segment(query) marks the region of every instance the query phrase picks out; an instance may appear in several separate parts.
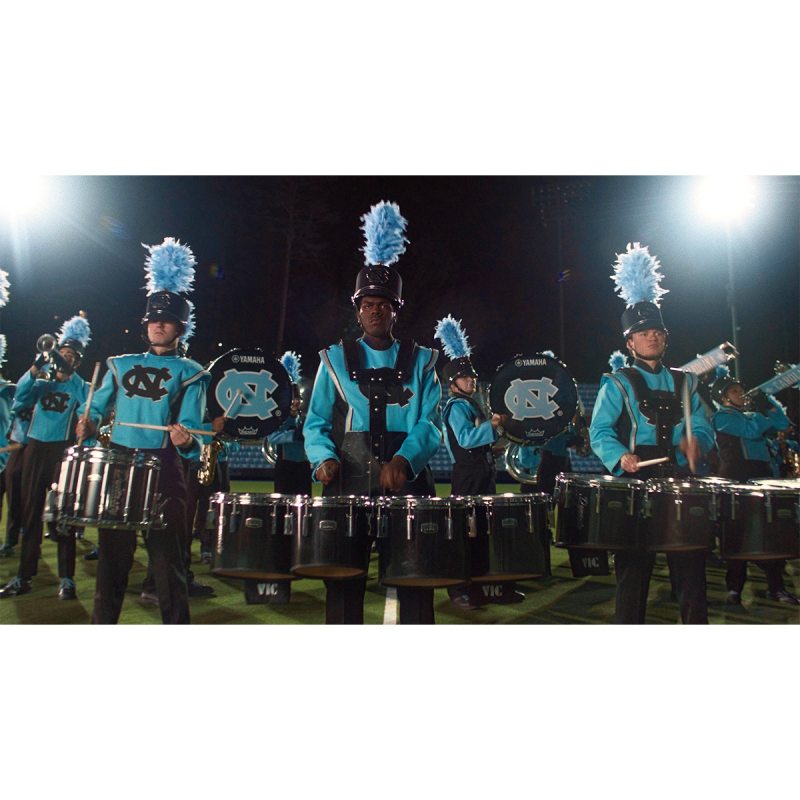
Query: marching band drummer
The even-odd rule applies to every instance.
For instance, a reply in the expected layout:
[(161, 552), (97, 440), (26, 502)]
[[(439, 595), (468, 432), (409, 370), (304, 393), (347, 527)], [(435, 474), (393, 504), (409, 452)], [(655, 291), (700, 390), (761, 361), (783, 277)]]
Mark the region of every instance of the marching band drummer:
[[(355, 341), (345, 341), (321, 351), (321, 362), (315, 381), (304, 428), (306, 451), (316, 479), (324, 484), (323, 495), (431, 495), (436, 492), (428, 463), (438, 449), (442, 437), (439, 409), (441, 390), (434, 366), (439, 352), (393, 338), (392, 330), (403, 302), (401, 298), (402, 283), (399, 273), (391, 266), (405, 249), (405, 221), (396, 204), (381, 202), (364, 217), (366, 267), (358, 272), (353, 300), (357, 324), (363, 329), (363, 336)], [(347, 580), (326, 580), (326, 623), (362, 624), (366, 577)], [(433, 588), (397, 587), (400, 624), (434, 623)]]
[[(199, 427), (205, 411), (205, 391), (210, 377), (197, 362), (179, 355), (178, 346), (190, 318), (193, 304), (183, 295), (191, 290), (196, 261), (191, 249), (172, 238), (165, 238), (162, 244), (149, 247), (145, 266), (148, 292), (146, 311), (142, 320), (143, 336), (149, 347), (145, 353), (111, 357), (101, 386), (95, 393), (87, 421), (78, 420), (77, 435), (92, 435), (112, 405), (116, 411), (109, 447), (121, 450), (137, 449), (160, 457), (159, 492), (164, 505), (165, 528), (151, 530), (146, 536), (148, 555), (153, 568), (162, 623), (190, 623), (184, 544), (186, 524), (186, 487), (180, 459), (198, 459), (201, 443), (186, 430)], [(119, 619), (136, 546), (136, 531), (101, 529), (99, 533), (96, 589), (92, 622), (116, 624)], [(122, 423), (142, 423), (167, 427), (166, 431), (126, 426)]]
[[(31, 580), (37, 573), (42, 541), (43, 525), (42, 516), (48, 491), (66, 449), (73, 443), (71, 434), (78, 407), (86, 401), (89, 385), (75, 371), (80, 364), (91, 336), (90, 324), (82, 313), (64, 322), (58, 338), (57, 349), (50, 357), (55, 364), (53, 378), (49, 379), (41, 374), (47, 358), (42, 352), (18, 382), (15, 398), (15, 408), (23, 409), (32, 406), (33, 412), (28, 431), (28, 442), (23, 455), (21, 484), (24, 488), (22, 508), (22, 541), (19, 572), (0, 592), (0, 598), (4, 599), (31, 592)], [(76, 598), (74, 577), (76, 546), (75, 535), (71, 534), (57, 536), (59, 584), (58, 598), (65, 600)]]
[[(659, 261), (637, 243), (617, 257), (612, 278), (627, 305), (621, 319), (624, 339), (634, 365), (603, 376), (590, 427), (592, 449), (612, 475), (639, 478), (660, 477), (693, 467), (714, 445), (713, 431), (702, 409), (694, 376), (664, 367), (662, 359), (667, 346), (668, 334), (659, 306), (660, 296), (667, 292), (658, 285), (663, 277), (658, 271)], [(615, 568), (617, 582), (615, 619), (619, 623), (644, 623), (649, 584), (656, 554), (633, 551), (615, 551)], [(708, 623), (705, 579), (705, 552), (668, 552), (667, 559), (684, 624)], [(681, 409), (683, 381), (688, 381), (693, 437), (687, 437)], [(656, 457), (669, 457), (669, 466), (641, 468), (638, 463)]]
[[(491, 495), (496, 493), (496, 466), (492, 447), (500, 437), (499, 429), (507, 419), (506, 415), (494, 414), (488, 418), (474, 397), (477, 387), (477, 374), (470, 360), (471, 351), (466, 334), (459, 322), (449, 315), (437, 323), (435, 335), (442, 343), (444, 351), (450, 360), (442, 370), (442, 381), (449, 389), (450, 395), (442, 411), (445, 443), (453, 465), (451, 485), (451, 494), (457, 496)], [(459, 607), (475, 609), (489, 601), (476, 583), (448, 588), (448, 594), (452, 602)], [(515, 583), (503, 582), (499, 595), (491, 597), (491, 602), (506, 603), (522, 602), (524, 594), (515, 590)]]
[[(753, 397), (753, 410), (747, 410), (749, 399), (741, 382), (721, 372), (711, 388), (711, 395), (718, 408), (713, 418), (720, 460), (719, 477), (741, 482), (759, 478), (767, 478), (773, 476), (767, 440), (771, 434), (790, 429), (791, 423), (784, 410), (774, 397), (770, 397), (759, 391)], [(784, 559), (755, 562), (764, 571), (767, 581), (767, 599), (798, 606), (800, 600), (786, 589), (783, 578)], [(727, 561), (726, 584), (728, 591), (726, 602), (732, 605), (741, 605), (741, 596), (747, 576), (747, 560), (731, 559)]]

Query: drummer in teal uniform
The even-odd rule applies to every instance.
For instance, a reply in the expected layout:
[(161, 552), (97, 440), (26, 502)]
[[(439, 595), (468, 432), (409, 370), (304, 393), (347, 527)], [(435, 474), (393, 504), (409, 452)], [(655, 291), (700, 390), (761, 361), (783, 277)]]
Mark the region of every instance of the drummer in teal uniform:
[[(667, 291), (658, 286), (662, 278), (659, 261), (637, 243), (618, 256), (612, 277), (626, 306), (621, 319), (624, 339), (634, 365), (603, 375), (590, 426), (591, 448), (612, 475), (636, 478), (665, 477), (693, 472), (694, 465), (714, 446), (713, 430), (703, 412), (694, 376), (664, 367), (662, 360), (667, 346), (668, 332), (661, 315), (660, 298)], [(617, 623), (644, 623), (649, 583), (655, 559), (652, 553), (618, 550), (615, 554), (615, 570), (617, 579), (616, 618)], [(708, 623), (705, 579), (705, 552), (668, 552), (667, 560), (676, 591), (683, 624)], [(683, 383), (688, 381), (692, 438), (687, 436), (682, 408)], [(642, 469), (640, 461), (666, 457), (667, 464)]]
[[(0, 598), (14, 597), (32, 591), (32, 577), (37, 574), (42, 542), (44, 507), (47, 493), (63, 458), (64, 450), (73, 443), (73, 430), (78, 408), (87, 398), (89, 384), (77, 374), (76, 369), (80, 364), (91, 336), (89, 323), (82, 312), (64, 323), (57, 339), (57, 347), (47, 355), (42, 352), (18, 382), (15, 397), (15, 411), (33, 407), (27, 434), (28, 441), (23, 458), (21, 480), (23, 491), (21, 558), (18, 574), (0, 591)], [(76, 544), (73, 532), (63, 532), (57, 535), (59, 584), (58, 597), (63, 600), (76, 599), (74, 576)]]
[[(305, 448), (315, 479), (323, 483), (325, 496), (346, 495), (378, 496), (382, 494), (426, 496), (436, 494), (429, 462), (441, 444), (442, 431), (439, 409), (441, 390), (435, 368), (438, 352), (407, 340), (397, 341), (391, 333), (403, 301), (401, 275), (391, 266), (405, 249), (405, 221), (395, 204), (380, 202), (364, 218), (366, 267), (358, 273), (353, 300), (358, 325), (363, 329), (363, 337), (330, 346), (320, 353), (321, 362), (315, 381), (304, 428)], [(326, 580), (326, 623), (362, 624), (366, 577), (349, 580)], [(433, 588), (398, 587), (400, 623), (434, 623)]]
[[(744, 385), (721, 369), (719, 376), (711, 388), (711, 395), (717, 407), (713, 420), (720, 460), (719, 476), (738, 482), (773, 477), (773, 473), (767, 437), (791, 428), (791, 423), (783, 408), (775, 398), (757, 391), (750, 398), (746, 394)], [(777, 559), (756, 562), (764, 572), (767, 580), (767, 599), (797, 606), (800, 602), (786, 587), (783, 578), (784, 560)], [(747, 575), (747, 560), (729, 559), (727, 563), (726, 584), (728, 591), (726, 603), (739, 606)]]
[[(478, 376), (470, 359), (472, 349), (459, 320), (449, 315), (436, 324), (435, 337), (442, 342), (444, 351), (450, 360), (442, 369), (442, 380), (450, 393), (442, 411), (445, 444), (453, 465), (451, 485), (451, 494), (458, 497), (492, 495), (496, 493), (496, 467), (493, 447), (501, 436), (499, 430), (508, 417), (501, 414), (487, 415), (475, 398)], [(475, 583), (447, 588), (451, 602), (460, 607), (474, 609), (489, 602), (514, 603), (524, 601), (524, 594), (517, 591), (512, 580), (494, 586), (490, 595), (483, 592), (482, 587)], [(470, 539), (471, 558), (474, 565), (483, 560), (475, 539)]]
[[(115, 415), (109, 447), (124, 452), (136, 449), (157, 456), (160, 462), (159, 491), (163, 505), (165, 527), (152, 532), (145, 537), (163, 624), (190, 623), (184, 546), (186, 527), (186, 488), (181, 459), (198, 460), (202, 441), (186, 429), (198, 429), (205, 413), (205, 393), (210, 376), (198, 363), (179, 354), (179, 343), (190, 316), (191, 306), (186, 294), (192, 286), (196, 261), (191, 249), (172, 238), (166, 238), (161, 245), (146, 246), (147, 306), (142, 322), (142, 335), (149, 348), (143, 353), (111, 357), (101, 386), (95, 393), (87, 422), (79, 421), (77, 433), (93, 434), (113, 406)], [(120, 617), (136, 546), (136, 531), (99, 529), (96, 589), (92, 623), (115, 623)], [(123, 423), (162, 426), (158, 429), (132, 427)]]

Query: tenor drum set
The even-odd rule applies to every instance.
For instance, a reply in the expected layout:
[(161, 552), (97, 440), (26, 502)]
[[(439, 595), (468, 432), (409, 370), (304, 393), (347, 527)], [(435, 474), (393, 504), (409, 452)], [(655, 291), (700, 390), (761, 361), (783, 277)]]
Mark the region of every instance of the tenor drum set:
[(665, 553), (710, 550), (719, 538), (721, 558), (758, 561), (800, 558), (800, 481), (759, 480), (741, 484), (717, 478), (641, 480), (606, 476), (562, 473), (557, 478), (553, 501), (557, 510), (556, 545), (563, 547)]

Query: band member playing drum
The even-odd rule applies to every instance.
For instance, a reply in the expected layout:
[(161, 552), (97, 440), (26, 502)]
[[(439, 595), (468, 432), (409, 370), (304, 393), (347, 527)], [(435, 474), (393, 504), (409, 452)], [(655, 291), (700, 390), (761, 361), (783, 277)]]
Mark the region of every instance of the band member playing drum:
[[(42, 517), (47, 493), (65, 449), (72, 444), (72, 434), (77, 408), (87, 399), (88, 385), (75, 371), (80, 364), (91, 336), (90, 325), (82, 314), (64, 322), (58, 338), (57, 348), (48, 355), (41, 353), (17, 384), (15, 403), (21, 408), (33, 407), (22, 467), (21, 484), (23, 488), (22, 542), (19, 572), (0, 592), (0, 599), (31, 592), (31, 580), (37, 573), (42, 541), (43, 524)], [(74, 578), (76, 543), (72, 532), (58, 536), (58, 568), (60, 583), (58, 595), (60, 599), (76, 599)], [(43, 368), (49, 359), (53, 368), (53, 375), (49, 377)]]
[[(506, 415), (493, 414), (488, 418), (474, 397), (477, 387), (477, 374), (470, 360), (471, 350), (465, 333), (458, 320), (449, 315), (438, 322), (434, 336), (442, 342), (445, 353), (450, 360), (442, 369), (442, 383), (449, 388), (450, 395), (444, 406), (442, 413), (446, 447), (453, 463), (451, 494), (457, 496), (491, 495), (496, 493), (496, 466), (492, 447), (500, 437), (498, 430), (506, 420)], [(476, 608), (488, 601), (478, 584), (447, 588), (452, 603), (463, 608)], [(504, 582), (499, 593), (493, 594), (492, 601), (502, 603), (520, 602), (525, 598), (522, 593), (515, 590), (515, 582)]]
[[(773, 397), (757, 392), (751, 398), (746, 395), (744, 385), (729, 375), (721, 374), (711, 387), (711, 395), (718, 408), (713, 418), (720, 461), (719, 476), (742, 483), (751, 479), (773, 477), (768, 442), (768, 437), (791, 427), (791, 423), (783, 408)], [(786, 589), (783, 579), (784, 559), (756, 562), (766, 574), (768, 588), (767, 599), (791, 605), (799, 605), (800, 601)], [(747, 577), (747, 560), (729, 559), (727, 563), (726, 582), (728, 593), (726, 602), (733, 605), (741, 605), (741, 594)]]
[[(396, 341), (391, 333), (402, 304), (400, 275), (391, 265), (405, 249), (404, 231), (406, 223), (395, 204), (381, 202), (362, 218), (367, 241), (365, 251), (368, 266), (359, 271), (352, 301), (363, 336), (355, 341), (346, 341), (323, 349), (304, 427), (306, 451), (316, 479), (324, 484), (323, 495), (432, 495), (436, 491), (428, 463), (437, 450), (442, 438), (439, 410), (441, 390), (435, 368), (438, 353), (408, 340)], [(326, 623), (362, 623), (366, 577), (347, 580), (326, 580)], [(433, 623), (433, 588), (397, 587), (401, 623)]]
[[(186, 489), (180, 459), (198, 459), (200, 452), (200, 441), (188, 432), (186, 428), (198, 428), (205, 412), (205, 391), (208, 375), (199, 364), (178, 354), (179, 340), (189, 322), (192, 306), (184, 294), (191, 289), (196, 261), (189, 247), (167, 237), (162, 244), (148, 247), (146, 266), (149, 294), (141, 328), (149, 349), (145, 353), (111, 357), (102, 384), (95, 394), (86, 424), (80, 419), (77, 429), (78, 435), (92, 435), (112, 405), (116, 411), (109, 446), (121, 450), (137, 449), (160, 457), (159, 491), (164, 507), (165, 528), (152, 529), (146, 537), (147, 550), (153, 569), (162, 623), (188, 623), (190, 618), (183, 542), (186, 525)], [(116, 623), (120, 615), (136, 545), (136, 531), (101, 529), (99, 533), (96, 590), (92, 623)], [(122, 423), (141, 423), (166, 427), (166, 430), (132, 427)]]
[[(694, 466), (714, 445), (713, 431), (702, 410), (694, 376), (664, 367), (662, 360), (669, 336), (658, 305), (661, 296), (659, 262), (637, 243), (618, 256), (613, 277), (619, 294), (627, 302), (622, 317), (623, 336), (634, 365), (603, 376), (590, 427), (592, 449), (612, 475), (640, 478), (674, 475)], [(644, 623), (650, 578), (656, 554), (633, 550), (615, 552), (615, 569), (617, 578), (616, 619), (617, 623)], [(669, 552), (667, 559), (683, 623), (708, 623), (705, 581), (705, 552)], [(642, 468), (639, 462), (659, 457), (669, 459), (665, 465)], [(684, 381), (688, 386), (689, 410), (682, 414)], [(686, 413), (690, 420), (692, 435), (687, 435)]]

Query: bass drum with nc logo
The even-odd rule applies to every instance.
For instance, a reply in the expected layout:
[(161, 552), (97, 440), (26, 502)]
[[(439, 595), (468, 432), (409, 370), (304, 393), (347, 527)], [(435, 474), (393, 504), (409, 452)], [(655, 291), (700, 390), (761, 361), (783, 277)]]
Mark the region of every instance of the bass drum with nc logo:
[(254, 440), (261, 439), (278, 429), (288, 417), (292, 396), (292, 386), (288, 373), (279, 360), (264, 353), (261, 348), (234, 348), (213, 361), (207, 368), (212, 377), (206, 396), (209, 417), (213, 419), (223, 415), (229, 417), (222, 432), (226, 438), (241, 440)]
[(529, 355), (518, 355), (499, 367), (491, 383), (489, 398), (492, 412), (507, 415), (508, 419), (503, 426), (504, 435), (512, 442), (539, 445), (548, 441), (566, 428), (573, 418), (578, 407), (578, 392), (576, 383), (562, 362), (556, 358), (540, 353)]

